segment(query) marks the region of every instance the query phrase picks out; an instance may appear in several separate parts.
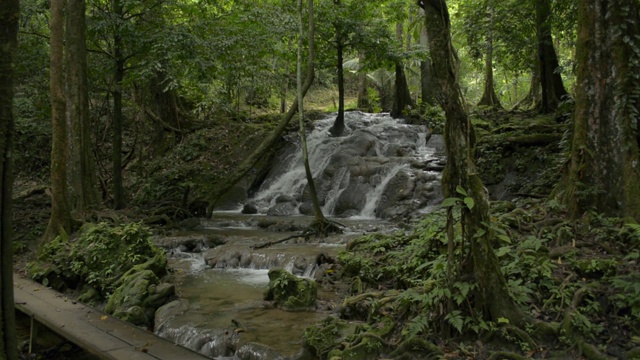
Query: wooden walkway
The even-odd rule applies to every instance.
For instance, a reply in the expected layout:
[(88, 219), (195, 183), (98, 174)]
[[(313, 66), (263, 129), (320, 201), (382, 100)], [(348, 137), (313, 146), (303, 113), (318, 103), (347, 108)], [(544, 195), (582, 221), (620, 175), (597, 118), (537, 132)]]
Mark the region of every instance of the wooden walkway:
[(198, 360), (209, 358), (159, 337), (152, 333), (127, 323), (81, 303), (77, 303), (61, 294), (42, 285), (14, 274), (14, 286), (16, 309), (30, 316), (35, 320), (100, 359), (127, 360)]

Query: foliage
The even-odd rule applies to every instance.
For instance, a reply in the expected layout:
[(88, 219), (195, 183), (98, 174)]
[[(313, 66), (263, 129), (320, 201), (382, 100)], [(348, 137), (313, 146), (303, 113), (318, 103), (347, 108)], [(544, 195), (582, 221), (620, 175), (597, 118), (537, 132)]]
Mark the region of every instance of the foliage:
[(29, 271), (32, 278), (47, 285), (55, 280), (61, 279), (64, 283), (64, 287), (75, 289), (87, 284), (97, 290), (105, 297), (110, 295), (116, 287), (119, 280), (127, 271), (136, 265), (145, 263), (151, 259), (158, 258), (158, 265), (154, 269), (158, 275), (163, 275), (166, 258), (163, 251), (153, 245), (150, 240), (151, 233), (149, 228), (139, 223), (130, 223), (118, 226), (114, 226), (108, 223), (86, 224), (78, 233), (77, 238), (70, 240), (65, 234), (44, 245), (37, 260), (29, 265)]

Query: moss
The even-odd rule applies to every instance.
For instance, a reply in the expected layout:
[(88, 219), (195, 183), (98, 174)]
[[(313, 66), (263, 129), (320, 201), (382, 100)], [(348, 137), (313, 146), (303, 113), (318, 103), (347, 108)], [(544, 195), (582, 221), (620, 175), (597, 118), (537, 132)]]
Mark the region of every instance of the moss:
[(299, 278), (285, 270), (280, 268), (276, 268), (269, 271), (268, 275), (270, 280), (268, 287), (264, 295), (264, 300), (274, 301), (276, 305), (280, 306), (286, 310), (300, 310), (309, 308), (315, 306), (317, 295), (317, 286), (314, 280)]

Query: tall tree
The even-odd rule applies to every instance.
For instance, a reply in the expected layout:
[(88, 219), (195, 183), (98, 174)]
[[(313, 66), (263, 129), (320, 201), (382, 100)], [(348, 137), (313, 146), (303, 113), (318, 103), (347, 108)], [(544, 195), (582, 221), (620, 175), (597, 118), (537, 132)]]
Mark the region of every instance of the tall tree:
[(52, 240), (62, 232), (71, 232), (72, 219), (67, 194), (67, 162), (68, 156), (66, 116), (66, 105), (64, 91), (63, 43), (64, 39), (64, 0), (51, 0), (50, 32), (50, 86), (51, 108), (52, 134), (51, 165), (51, 189), (52, 199), (51, 214), (47, 229), (43, 237), (43, 243)]
[(81, 211), (87, 208), (98, 204), (97, 184), (93, 154), (91, 147), (88, 88), (87, 73), (86, 40), (85, 0), (67, 0), (66, 13), (66, 47), (67, 67), (66, 71), (67, 77), (67, 124), (69, 128), (69, 179), (70, 189), (69, 198), (73, 209)]
[[(395, 94), (392, 107), (390, 114), (393, 118), (399, 118), (404, 117), (403, 113), (407, 107), (415, 108), (415, 104), (412, 99), (405, 73), (403, 63), (401, 59), (397, 59), (395, 62)], [(399, 21), (396, 25), (396, 36), (400, 48), (403, 48), (404, 38), (404, 25), (402, 21)], [(407, 39), (410, 37), (407, 34)]]
[(13, 77), (15, 64), (20, 6), (18, 0), (0, 0), (0, 345), (0, 359), (13, 360), (18, 359), (13, 284), (12, 198), (13, 178), (13, 160), (11, 155), (13, 150), (13, 131), (14, 127), (13, 108), (14, 84)]
[(594, 1), (580, 0), (578, 4), (578, 33), (576, 50), (577, 70), (577, 79), (571, 160), (564, 198), (573, 218), (578, 218), (591, 209), (609, 216), (631, 217), (640, 222), (640, 170), (638, 126), (640, 98), (640, 5), (637, 0), (600, 0)]
[(114, 70), (113, 108), (112, 133), (112, 157), (113, 195), (114, 199), (113, 204), (114, 209), (124, 209), (125, 203), (122, 170), (122, 144), (123, 122), (123, 107), (122, 103), (123, 95), (122, 83), (124, 79), (126, 58), (124, 54), (124, 47), (121, 28), (123, 27), (125, 15), (122, 0), (113, 0), (112, 3), (115, 20), (113, 32), (112, 53), (113, 54)]
[[(493, 233), (490, 226), (491, 222), (488, 196), (477, 171), (473, 154), (473, 129), (465, 108), (465, 103), (456, 78), (455, 53), (451, 42), (449, 14), (445, 0), (418, 0), (418, 4), (425, 10), (427, 29), (434, 76), (437, 80), (441, 94), (439, 101), (446, 114), (446, 120), (444, 134), (448, 161), (442, 176), (442, 187), (446, 197), (456, 197), (463, 193), (465, 197), (461, 212), (462, 238), (470, 252), (471, 263), (463, 269), (458, 269), (456, 273), (453, 268), (465, 262), (461, 259), (457, 262), (453, 262), (453, 235), (449, 238), (449, 265), (452, 276), (464, 276), (471, 275), (478, 283), (475, 305), (481, 314), (487, 314), (494, 322), (501, 318), (507, 318), (515, 324), (522, 322), (524, 317), (509, 295), (505, 279), (500, 269), (498, 259), (492, 247)], [(447, 224), (449, 233), (453, 234), (453, 220), (452, 211), (450, 208)]]
[(563, 83), (559, 68), (558, 58), (554, 46), (551, 31), (551, 9), (550, 0), (535, 0), (536, 22), (536, 29), (538, 45), (538, 58), (541, 84), (542, 88), (542, 99), (540, 109), (541, 112), (548, 113), (555, 111), (563, 98), (568, 95)]
[[(329, 131), (332, 136), (341, 136), (344, 131), (345, 126), (344, 123), (345, 99), (344, 76), (344, 53), (348, 35), (346, 25), (340, 22), (336, 21), (333, 24), (335, 31), (335, 43), (337, 55), (337, 63), (336, 70), (337, 68), (338, 94), (338, 113), (335, 121)], [(343, 6), (340, 0), (334, 0), (335, 6), (339, 7)]]
[[(436, 92), (434, 88), (434, 83), (433, 79), (431, 61), (430, 56), (420, 61), (421, 96), (423, 111), (426, 109), (426, 106), (432, 106), (436, 105), (435, 96)], [(420, 33), (420, 45), (426, 49), (428, 46), (428, 38), (426, 26), (422, 25)], [(424, 16), (424, 10), (421, 9), (422, 16)]]
[(488, 21), (485, 38), (485, 51), (484, 55), (485, 61), (485, 78), (484, 91), (478, 105), (487, 106), (494, 108), (502, 108), (500, 101), (495, 91), (494, 85), (493, 58), (493, 43), (494, 21), (494, 10), (493, 1), (489, 0), (486, 4), (486, 11), (489, 18)]

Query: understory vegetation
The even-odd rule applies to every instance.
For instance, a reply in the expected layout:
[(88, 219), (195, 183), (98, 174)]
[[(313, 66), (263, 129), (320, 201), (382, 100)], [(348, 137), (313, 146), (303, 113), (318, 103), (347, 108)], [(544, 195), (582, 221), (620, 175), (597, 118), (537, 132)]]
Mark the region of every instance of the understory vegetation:
[[(307, 330), (304, 335), (308, 344), (322, 359), (340, 355), (344, 358), (375, 358), (381, 353), (394, 358), (497, 358), (501, 359), (548, 358), (566, 359), (579, 357), (581, 353), (588, 358), (615, 358), (630, 359), (640, 357), (640, 266), (640, 226), (615, 218), (604, 218), (594, 213), (583, 223), (564, 221), (564, 211), (555, 201), (523, 200), (515, 208), (512, 202), (495, 202), (492, 229), (496, 235), (495, 248), (512, 297), (535, 321), (527, 328), (514, 327), (506, 318), (491, 322), (474, 308), (474, 297), (480, 290), (473, 278), (455, 278), (456, 269), (466, 264), (454, 264), (454, 270), (447, 265), (446, 210), (440, 210), (425, 216), (413, 230), (390, 235), (369, 235), (353, 241), (338, 258), (339, 268), (328, 277), (333, 281), (345, 282), (349, 296), (345, 298), (339, 316)], [(361, 322), (351, 332), (342, 332), (340, 324), (345, 320)], [(465, 255), (470, 251), (461, 247), (459, 227), (456, 231), (456, 252)], [(445, 311), (452, 302), (466, 311)], [(549, 326), (537, 326), (542, 321)]]

